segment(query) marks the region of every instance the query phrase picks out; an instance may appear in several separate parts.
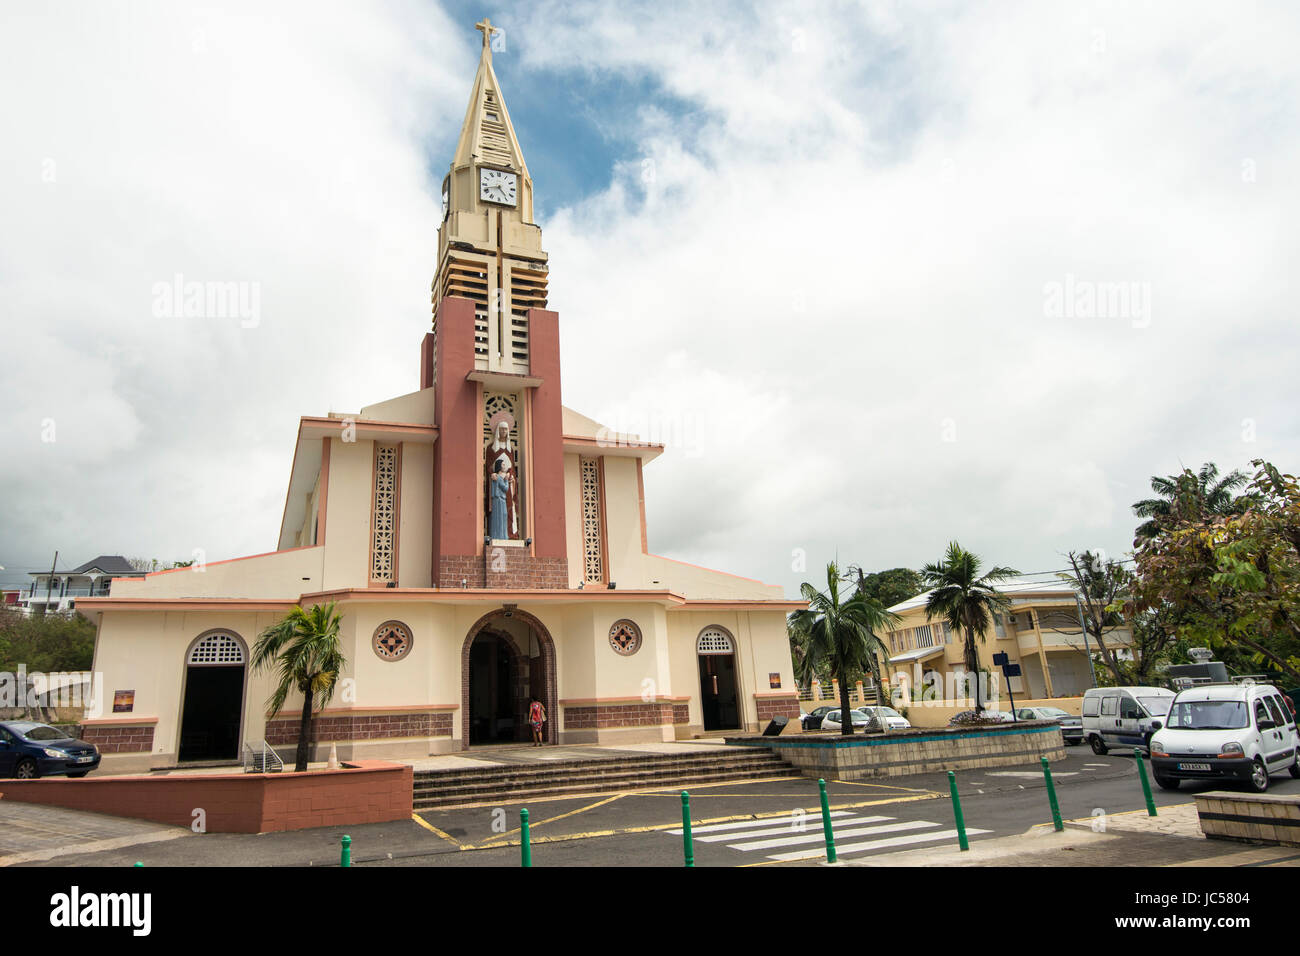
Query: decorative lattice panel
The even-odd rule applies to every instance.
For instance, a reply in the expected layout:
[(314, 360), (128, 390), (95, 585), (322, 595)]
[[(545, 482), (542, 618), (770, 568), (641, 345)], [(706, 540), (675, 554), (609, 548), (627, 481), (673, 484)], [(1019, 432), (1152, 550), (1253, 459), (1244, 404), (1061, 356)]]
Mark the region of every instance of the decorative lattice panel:
[(241, 665), (245, 663), (244, 649), (241, 643), (231, 635), (223, 633), (215, 633), (207, 636), (198, 642), (191, 651), (188, 662), (191, 665)]
[(604, 580), (601, 527), (601, 493), (599, 463), (597, 459), (584, 459), (581, 463), (582, 526), (584, 551), (584, 580), (588, 583), (598, 583)]
[(375, 451), (374, 474), (374, 498), (372, 512), (372, 537), (370, 578), (372, 582), (388, 583), (396, 580), (396, 538), (397, 516), (398, 445), (377, 445)]
[(491, 419), (499, 412), (507, 412), (510, 416), (512, 422), (509, 433), (512, 448), (515, 452), (518, 462), (519, 436), (519, 428), (518, 423), (520, 418), (517, 395), (510, 393), (485, 392), (484, 401), (483, 433), (485, 443), (490, 443), (493, 439), (491, 432)]
[(710, 627), (705, 629), (700, 633), (697, 644), (697, 654), (702, 655), (728, 655), (734, 653), (734, 646), (730, 634), (719, 627)]
[(610, 629), (609, 638), (611, 646), (617, 653), (626, 656), (634, 655), (642, 643), (642, 635), (638, 626), (630, 620), (624, 619), (614, 623)]
[(401, 622), (395, 621), (388, 621), (378, 627), (374, 635), (372, 645), (375, 652), (381, 659), (392, 661), (400, 660), (410, 652), (413, 642), (413, 638), (409, 628)]

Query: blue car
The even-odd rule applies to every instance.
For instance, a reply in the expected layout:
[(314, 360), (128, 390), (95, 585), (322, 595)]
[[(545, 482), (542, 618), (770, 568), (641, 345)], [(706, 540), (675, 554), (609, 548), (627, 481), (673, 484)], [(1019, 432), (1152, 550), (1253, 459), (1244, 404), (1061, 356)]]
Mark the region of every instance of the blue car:
[(64, 775), (71, 777), (82, 777), (99, 766), (101, 755), (93, 745), (85, 741), (69, 737), (66, 733), (48, 725), (29, 721), (0, 721), (0, 778), (9, 777), (32, 779), (43, 776)]

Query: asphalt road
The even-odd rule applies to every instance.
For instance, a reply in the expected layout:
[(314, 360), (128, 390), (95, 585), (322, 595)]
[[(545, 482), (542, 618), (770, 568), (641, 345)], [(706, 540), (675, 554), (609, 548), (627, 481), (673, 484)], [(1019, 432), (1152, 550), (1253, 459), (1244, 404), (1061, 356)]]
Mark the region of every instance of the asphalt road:
[[(39, 865), (121, 866), (140, 860), (149, 866), (337, 866), (342, 833), (352, 836), (353, 866), (518, 866), (520, 803), (418, 812), (412, 821), (259, 835), (207, 834), (95, 853), (66, 855)], [(669, 790), (634, 794), (605, 794), (528, 802), (534, 866), (682, 866), (681, 792)], [(823, 839), (816, 781), (796, 777), (694, 788), (691, 793), (695, 866), (815, 865), (822, 860)], [(926, 774), (865, 783), (829, 782), (828, 793), (841, 860), (956, 841), (946, 774)], [(958, 773), (959, 792), (971, 841), (1020, 834), (1035, 825), (1052, 823), (1041, 769), (1032, 765)], [(1142, 809), (1144, 801), (1134, 762), (1126, 751), (1096, 757), (1087, 747), (1075, 747), (1052, 768), (1062, 814), (1067, 820)], [(1187, 784), (1177, 793), (1152, 788), (1158, 805), (1186, 804), (1193, 792), (1217, 787)], [(1285, 774), (1273, 777), (1270, 792), (1300, 793), (1300, 782)]]

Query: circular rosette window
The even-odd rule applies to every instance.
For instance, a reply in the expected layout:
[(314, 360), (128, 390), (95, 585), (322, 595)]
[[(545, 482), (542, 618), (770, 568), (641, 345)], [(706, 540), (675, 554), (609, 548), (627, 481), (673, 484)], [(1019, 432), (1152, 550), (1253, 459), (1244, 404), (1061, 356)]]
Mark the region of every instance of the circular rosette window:
[(384, 660), (395, 661), (404, 658), (409, 652), (413, 644), (413, 638), (409, 628), (403, 623), (396, 621), (389, 621), (380, 625), (375, 632), (372, 645), (377, 656)]
[(636, 653), (640, 649), (642, 642), (642, 635), (638, 626), (630, 620), (624, 619), (613, 623), (609, 633), (609, 640), (612, 648), (618, 653), (625, 656), (629, 656)]

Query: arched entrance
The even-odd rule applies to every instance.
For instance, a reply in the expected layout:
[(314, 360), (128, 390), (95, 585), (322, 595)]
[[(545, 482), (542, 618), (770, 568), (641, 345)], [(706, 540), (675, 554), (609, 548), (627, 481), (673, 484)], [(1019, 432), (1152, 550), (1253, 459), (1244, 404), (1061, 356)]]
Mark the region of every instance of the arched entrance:
[(697, 640), (703, 726), (705, 731), (740, 729), (740, 713), (734, 639), (727, 630), (718, 626), (711, 626), (702, 630)]
[(462, 748), (479, 744), (531, 741), (531, 731), (527, 723), (528, 705), (534, 696), (543, 702), (547, 715), (543, 737), (548, 744), (556, 742), (558, 716), (554, 643), (545, 626), (531, 614), (514, 609), (502, 609), (483, 616), (471, 628), (463, 645), (462, 662)]
[(187, 654), (178, 761), (225, 760), (238, 758), (240, 750), (247, 654), (243, 640), (229, 631), (211, 631), (201, 635), (193, 642)]

